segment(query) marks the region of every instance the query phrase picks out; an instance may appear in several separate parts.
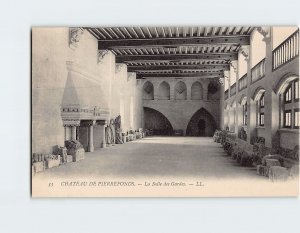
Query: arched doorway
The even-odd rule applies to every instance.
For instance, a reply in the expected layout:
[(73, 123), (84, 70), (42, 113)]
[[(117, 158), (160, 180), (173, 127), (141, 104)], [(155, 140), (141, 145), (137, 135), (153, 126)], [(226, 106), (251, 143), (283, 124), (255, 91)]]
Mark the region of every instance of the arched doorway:
[(202, 108), (201, 108), (192, 116), (188, 124), (186, 131), (186, 135), (189, 136), (213, 136), (213, 134), (216, 128), (216, 123), (213, 117), (212, 116), (206, 109)]
[(163, 114), (156, 110), (151, 108), (145, 107), (144, 108), (144, 129), (148, 130), (151, 134), (152, 135), (172, 135), (173, 133), (173, 128), (170, 122), (169, 121)]

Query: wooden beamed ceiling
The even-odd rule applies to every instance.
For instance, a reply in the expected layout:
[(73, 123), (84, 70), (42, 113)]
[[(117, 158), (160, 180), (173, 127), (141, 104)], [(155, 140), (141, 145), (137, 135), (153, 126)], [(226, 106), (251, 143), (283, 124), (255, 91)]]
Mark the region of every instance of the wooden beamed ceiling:
[(98, 41), (98, 50), (110, 50), (116, 57), (116, 63), (126, 63), (129, 72), (136, 72), (138, 78), (147, 77), (207, 77), (207, 73), (215, 75), (219, 77), (224, 71), (229, 69), (230, 61), (237, 60), (238, 52), (241, 46), (250, 44), (250, 34), (255, 27), (243, 26), (204, 27), (199, 27), (104, 27), (86, 28)]

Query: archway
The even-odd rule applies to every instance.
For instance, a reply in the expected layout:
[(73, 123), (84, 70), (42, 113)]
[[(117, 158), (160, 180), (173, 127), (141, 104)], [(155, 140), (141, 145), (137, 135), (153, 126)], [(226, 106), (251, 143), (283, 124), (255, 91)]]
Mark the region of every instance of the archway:
[(149, 130), (149, 132), (153, 135), (172, 135), (173, 133), (173, 128), (169, 120), (160, 112), (154, 109), (146, 107), (144, 107), (144, 129)]
[(214, 132), (216, 128), (216, 123), (213, 117), (206, 109), (202, 108), (201, 108), (193, 115), (188, 124), (186, 131), (186, 135), (189, 136), (213, 136)]
[(146, 100), (153, 100), (154, 98), (154, 87), (152, 83), (148, 81), (143, 85), (143, 99)]

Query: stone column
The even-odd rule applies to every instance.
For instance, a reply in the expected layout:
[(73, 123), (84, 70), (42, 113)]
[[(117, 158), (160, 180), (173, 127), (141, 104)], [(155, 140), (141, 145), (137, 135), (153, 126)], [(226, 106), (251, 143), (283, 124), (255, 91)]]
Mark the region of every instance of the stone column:
[[(272, 146), (273, 137), (275, 136), (276, 132), (279, 128), (279, 106), (280, 106), (279, 102), (279, 98), (274, 92), (272, 88), (272, 85), (265, 85), (266, 89), (265, 94), (265, 129), (266, 133), (265, 144), (266, 146), (271, 148)], [(272, 83), (267, 81), (267, 79), (272, 79), (272, 37), (271, 28), (269, 27), (260, 27), (256, 30), (263, 35), (263, 40), (266, 44), (266, 48), (265, 69), (265, 78), (263, 79), (266, 79), (265, 83)]]
[(219, 127), (221, 130), (224, 129), (224, 102), (225, 101), (224, 98), (224, 87), (225, 83), (221, 83), (220, 88), (220, 99), (219, 120), (220, 124), (219, 122)]
[[(247, 91), (246, 89), (247, 97), (247, 130), (246, 128), (247, 136), (247, 142), (250, 143), (251, 141), (251, 137), (254, 135), (256, 127), (256, 106), (253, 102), (251, 98), (250, 86), (251, 84), (251, 75), (252, 77), (251, 70), (251, 60), (252, 52), (250, 48), (252, 47), (248, 46), (243, 46), (242, 49), (242, 55), (244, 56), (247, 63)], [(254, 111), (254, 115), (253, 113)]]
[(77, 130), (77, 126), (73, 126), (75, 125), (71, 126), (71, 140), (76, 140), (77, 139), (76, 136)]
[(102, 141), (101, 144), (101, 148), (106, 148), (106, 140), (105, 129), (107, 125), (107, 121), (105, 120), (101, 120), (97, 121), (97, 124), (100, 125), (100, 132)]
[(96, 121), (92, 121), (89, 125), (89, 136), (88, 141), (89, 139), (88, 144), (89, 152), (94, 152), (94, 140), (93, 133), (93, 129), (95, 122)]

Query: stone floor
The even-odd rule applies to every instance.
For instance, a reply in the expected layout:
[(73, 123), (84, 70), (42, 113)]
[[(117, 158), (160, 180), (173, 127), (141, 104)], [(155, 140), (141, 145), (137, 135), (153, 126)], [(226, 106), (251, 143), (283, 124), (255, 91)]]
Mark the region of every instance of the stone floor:
[(64, 178), (77, 176), (102, 177), (128, 177), (132, 178), (147, 177), (165, 177), (169, 176), (176, 177), (197, 177), (220, 178), (256, 178), (267, 179), (264, 177), (259, 177), (256, 173), (255, 168), (248, 168), (238, 166), (235, 161), (225, 155), (224, 151), (220, 144), (213, 142), (213, 138), (203, 137), (162, 137), (157, 136), (153, 137), (149, 137), (120, 145), (117, 145), (90, 153), (86, 153), (85, 160), (49, 169), (42, 173), (39, 173), (35, 176), (43, 178), (57, 177)]

